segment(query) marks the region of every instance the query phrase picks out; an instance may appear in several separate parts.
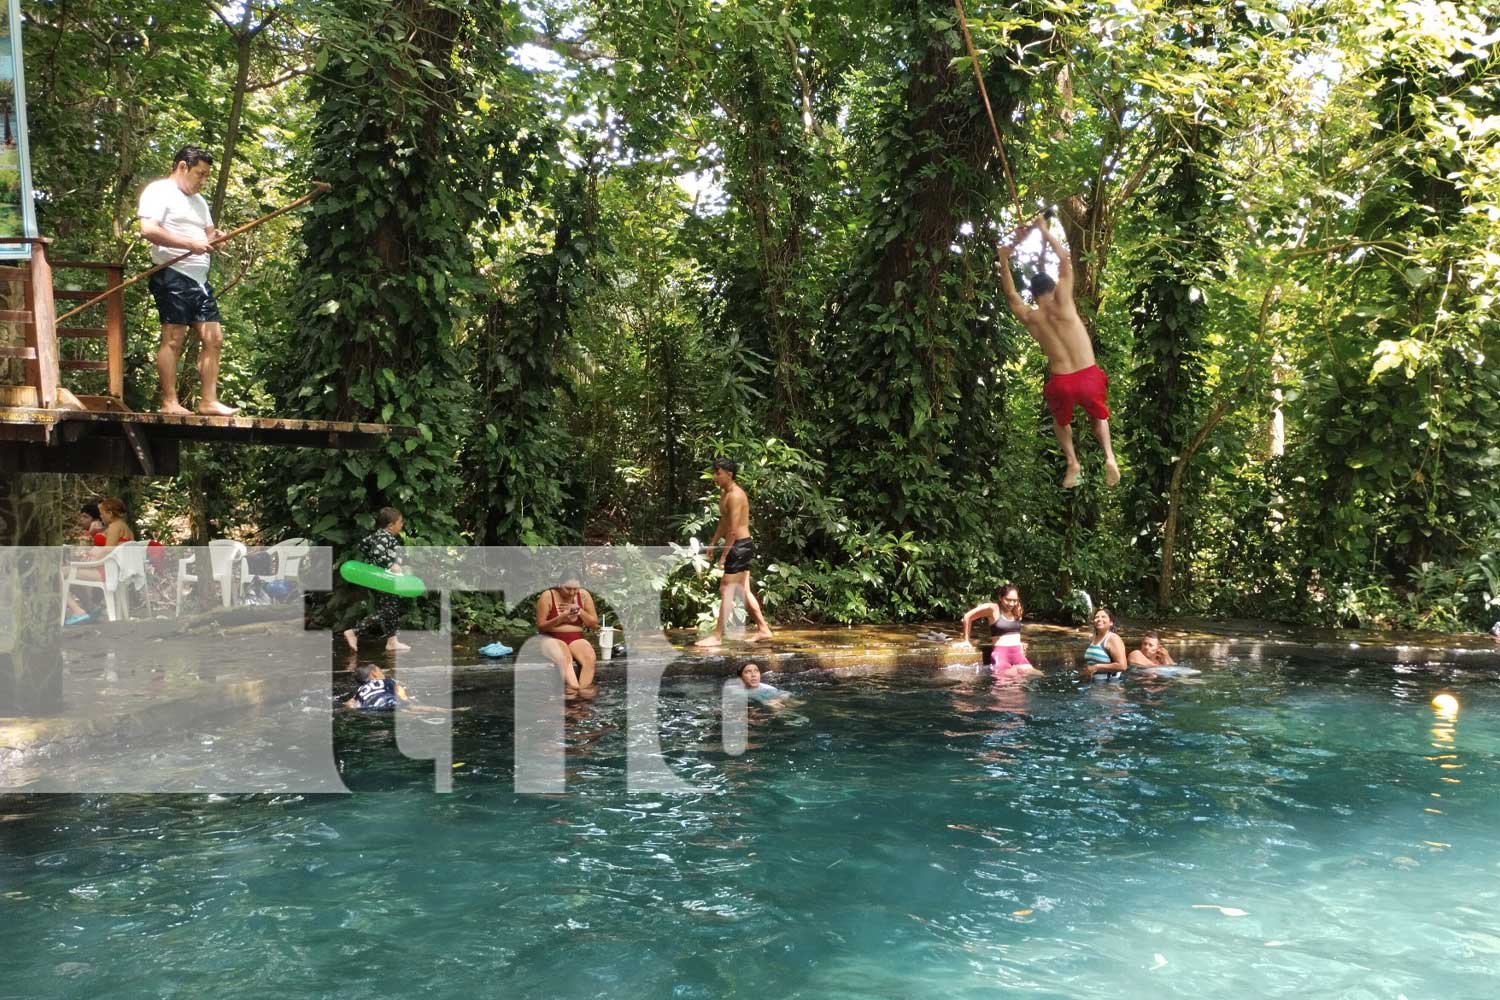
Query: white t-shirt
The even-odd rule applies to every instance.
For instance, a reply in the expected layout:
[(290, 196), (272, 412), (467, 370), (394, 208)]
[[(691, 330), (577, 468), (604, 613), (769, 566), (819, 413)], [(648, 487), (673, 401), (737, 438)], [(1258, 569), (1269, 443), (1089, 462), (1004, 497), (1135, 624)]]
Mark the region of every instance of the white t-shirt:
[[(190, 239), (207, 239), (207, 230), (213, 225), (208, 204), (201, 194), (188, 195), (183, 193), (174, 180), (169, 177), (154, 181), (146, 186), (139, 197), (138, 218), (158, 221), (172, 235)], [(173, 265), (173, 269), (201, 284), (206, 283), (210, 266), (210, 254), (194, 254)], [(154, 264), (163, 264), (182, 254), (182, 249), (151, 244), (150, 255)]]

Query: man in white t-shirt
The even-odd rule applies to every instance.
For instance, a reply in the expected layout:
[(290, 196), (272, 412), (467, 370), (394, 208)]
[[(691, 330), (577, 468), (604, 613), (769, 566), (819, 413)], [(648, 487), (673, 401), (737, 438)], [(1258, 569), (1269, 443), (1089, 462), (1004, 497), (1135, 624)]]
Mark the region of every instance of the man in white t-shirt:
[[(187, 145), (175, 153), (171, 175), (148, 184), (139, 198), (140, 233), (152, 244), (151, 256), (155, 265), (176, 261), (151, 276), (148, 283), (157, 306), (163, 335), (157, 357), (163, 413), (186, 414), (190, 412), (179, 403), (177, 391), (177, 363), (190, 328), (202, 343), (197, 365), (201, 384), (197, 412), (202, 415), (229, 416), (238, 411), (218, 400), (218, 380), (222, 334), (219, 309), (208, 281), (212, 246), (224, 234), (214, 226), (208, 204), (200, 193), (212, 170), (212, 155), (200, 148)], [(192, 253), (178, 261), (186, 250)]]

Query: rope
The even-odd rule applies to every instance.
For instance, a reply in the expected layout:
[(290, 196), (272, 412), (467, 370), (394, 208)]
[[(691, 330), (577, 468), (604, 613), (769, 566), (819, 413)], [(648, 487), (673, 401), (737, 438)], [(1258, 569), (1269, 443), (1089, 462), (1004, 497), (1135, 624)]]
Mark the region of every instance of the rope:
[(968, 25), (962, 0), (954, 0), (960, 26), (991, 129), (995, 148), (998, 154), (1010, 194), (1017, 212), (1017, 218), (1023, 220), (1026, 216), (1019, 197), (1018, 189), (1011, 172), (985, 83), (981, 72), (978, 55)]

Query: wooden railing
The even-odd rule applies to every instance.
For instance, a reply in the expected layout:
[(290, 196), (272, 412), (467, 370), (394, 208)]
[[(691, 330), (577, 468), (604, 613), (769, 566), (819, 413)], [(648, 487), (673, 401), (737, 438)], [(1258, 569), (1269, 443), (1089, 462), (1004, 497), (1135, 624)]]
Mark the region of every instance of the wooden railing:
[[(0, 237), (0, 244), (30, 244), (32, 258), (18, 267), (0, 268), (0, 281), (25, 285), (25, 309), (0, 311), (0, 322), (22, 323), (25, 331), (25, 346), (0, 346), (0, 358), (22, 359), (25, 369), (24, 385), (0, 385), (0, 405), (54, 408), (61, 403), (72, 406), (75, 399), (92, 409), (123, 406), (125, 354), (125, 314), (123, 290), (118, 289), (80, 315), (95, 316), (102, 310), (102, 325), (56, 326), (56, 300), (87, 302), (104, 289), (116, 288), (123, 279), (123, 266), (104, 263), (47, 260), (47, 239)], [(107, 395), (75, 397), (60, 384), (60, 374), (66, 371), (101, 371), (107, 373)], [(103, 275), (103, 289), (54, 291), (53, 269), (86, 271)], [(60, 358), (58, 339), (105, 341), (104, 359)]]

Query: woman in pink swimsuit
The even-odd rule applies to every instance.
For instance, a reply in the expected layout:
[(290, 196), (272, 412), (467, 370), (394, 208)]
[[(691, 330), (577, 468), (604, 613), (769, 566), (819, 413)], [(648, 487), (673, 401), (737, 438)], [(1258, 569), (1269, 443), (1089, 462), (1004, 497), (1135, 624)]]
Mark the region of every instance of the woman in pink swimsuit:
[(990, 632), (994, 642), (990, 660), (992, 672), (995, 676), (1014, 677), (1040, 673), (1028, 662), (1020, 636), (1024, 612), (1017, 587), (1011, 583), (1000, 587), (996, 602), (980, 604), (963, 616), (963, 644), (970, 644), (970, 627), (975, 619), (983, 617), (990, 621)]

